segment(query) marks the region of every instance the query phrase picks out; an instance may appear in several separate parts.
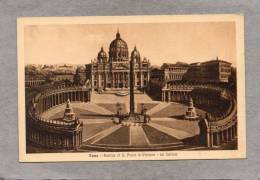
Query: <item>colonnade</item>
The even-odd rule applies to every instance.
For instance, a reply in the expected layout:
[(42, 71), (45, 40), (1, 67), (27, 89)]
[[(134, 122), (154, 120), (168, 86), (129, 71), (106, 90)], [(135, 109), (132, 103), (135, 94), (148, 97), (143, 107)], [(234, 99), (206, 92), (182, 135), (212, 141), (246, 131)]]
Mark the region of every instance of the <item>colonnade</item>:
[(237, 123), (234, 123), (233, 125), (226, 128), (221, 128), (217, 131), (212, 131), (210, 125), (207, 128), (203, 127), (205, 128), (200, 127), (200, 142), (203, 144), (201, 145), (206, 145), (207, 147), (211, 147), (223, 145), (225, 143), (232, 141), (237, 138)]
[(210, 105), (215, 103), (219, 100), (220, 96), (210, 93), (212, 94), (205, 94), (195, 93), (191, 90), (163, 90), (162, 93), (162, 101), (167, 102), (185, 102), (189, 101), (189, 98), (192, 97), (194, 101), (195, 104), (205, 104)]
[(210, 136), (211, 139), (210, 142), (211, 143), (210, 146), (217, 146), (222, 144), (226, 142), (228, 142), (234, 140), (237, 136), (237, 126), (236, 124), (234, 125), (229, 128), (222, 130), (218, 132), (212, 132)]
[[(223, 91), (223, 89), (215, 88), (211, 88), (207, 89), (206, 87), (200, 88), (193, 87), (191, 86), (187, 87), (183, 85), (183, 89), (178, 86), (178, 88), (163, 88), (161, 96), (162, 101), (169, 102), (173, 101), (182, 103), (187, 102), (191, 96), (195, 105), (202, 108), (206, 108), (205, 110), (209, 113), (208, 117), (205, 117), (207, 122), (205, 126), (200, 126), (200, 142), (208, 147), (218, 146), (231, 141), (237, 138), (237, 134), (236, 103), (235, 99), (227, 91)], [(217, 114), (216, 118), (214, 112), (213, 112), (216, 107), (221, 111), (221, 114)], [(209, 111), (212, 110), (212, 112)]]
[(76, 131), (69, 133), (68, 132), (63, 134), (61, 133), (57, 130), (56, 133), (49, 133), (48, 130), (45, 131), (41, 129), (42, 130), (35, 128), (29, 128), (27, 132), (27, 140), (34, 145), (51, 148), (58, 149), (76, 149), (76, 148), (81, 146), (82, 142), (82, 131)]
[(89, 89), (85, 89), (87, 90), (75, 90), (67, 91), (55, 92), (44, 95), (39, 98), (37, 104), (37, 108), (35, 109), (37, 114), (40, 114), (45, 111), (54, 106), (64, 103), (69, 99), (71, 100), (69, 101), (77, 101), (86, 102), (90, 101), (91, 95)]
[[(51, 89), (46, 91), (38, 94), (34, 97), (32, 105), (27, 113), (26, 130), (27, 141), (31, 144), (47, 148), (56, 149), (76, 149), (81, 146), (82, 142), (82, 138), (83, 124), (77, 120), (72, 123), (66, 123), (61, 121), (57, 121), (48, 119), (41, 119), (41, 114), (45, 111), (57, 105), (64, 103), (69, 99), (72, 101), (78, 101), (85, 102), (90, 101), (90, 88), (74, 87)], [(34, 112), (30, 112), (31, 110)]]
[(167, 102), (187, 102), (189, 99), (191, 91), (190, 90), (176, 91), (167, 90), (163, 90), (162, 93), (162, 101)]
[(212, 118), (214, 117), (216, 119), (223, 118), (228, 114), (229, 114), (232, 109), (232, 101), (227, 97), (229, 96), (222, 96), (222, 93), (217, 90), (196, 89), (192, 90), (163, 90), (162, 93), (162, 100), (165, 102), (173, 102), (186, 103), (188, 102), (190, 97), (192, 97), (195, 106), (196, 106), (210, 113)]

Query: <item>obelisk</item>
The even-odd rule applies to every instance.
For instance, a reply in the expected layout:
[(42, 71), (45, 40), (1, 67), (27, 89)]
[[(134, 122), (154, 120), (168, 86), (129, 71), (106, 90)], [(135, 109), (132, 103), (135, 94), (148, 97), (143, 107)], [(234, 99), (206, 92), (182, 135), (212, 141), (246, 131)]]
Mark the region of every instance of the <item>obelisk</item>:
[(134, 98), (134, 59), (131, 58), (130, 63), (130, 113), (129, 113), (130, 115), (135, 113)]

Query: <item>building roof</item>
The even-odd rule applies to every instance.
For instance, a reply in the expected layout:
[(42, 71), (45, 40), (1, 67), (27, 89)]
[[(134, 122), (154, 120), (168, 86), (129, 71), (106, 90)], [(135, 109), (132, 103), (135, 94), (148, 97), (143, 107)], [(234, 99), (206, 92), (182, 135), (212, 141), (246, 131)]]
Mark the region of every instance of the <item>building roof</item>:
[(182, 62), (179, 62), (175, 63), (162, 63), (164, 64), (160, 67), (163, 69), (173, 67), (188, 67), (189, 65), (189, 64)]
[(217, 57), (215, 57), (217, 58), (209, 61), (203, 62), (200, 64), (206, 64), (215, 63), (219, 63), (220, 62), (228, 64), (232, 64), (232, 63), (222, 60)]

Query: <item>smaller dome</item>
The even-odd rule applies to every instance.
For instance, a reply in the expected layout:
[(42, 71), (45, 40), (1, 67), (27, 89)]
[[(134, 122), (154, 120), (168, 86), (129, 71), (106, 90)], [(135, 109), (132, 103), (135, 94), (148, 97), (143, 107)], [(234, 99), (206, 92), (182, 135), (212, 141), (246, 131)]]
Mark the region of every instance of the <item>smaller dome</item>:
[(131, 54), (131, 59), (135, 59), (139, 61), (140, 61), (140, 54), (135, 45), (134, 49)]
[(107, 55), (102, 46), (101, 49), (99, 53), (98, 54), (98, 58), (107, 58)]

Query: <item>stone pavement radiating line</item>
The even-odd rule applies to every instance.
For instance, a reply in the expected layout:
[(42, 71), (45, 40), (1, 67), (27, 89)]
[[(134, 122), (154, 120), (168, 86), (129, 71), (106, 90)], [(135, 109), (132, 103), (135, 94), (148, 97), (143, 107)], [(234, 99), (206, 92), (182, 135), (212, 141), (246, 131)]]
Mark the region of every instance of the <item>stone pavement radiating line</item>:
[(120, 125), (117, 125), (113, 126), (98, 133), (93, 136), (90, 137), (82, 141), (84, 142), (88, 141), (89, 144), (93, 144), (104, 138), (117, 130), (123, 126)]
[(149, 145), (150, 143), (142, 127), (140, 126), (130, 126), (130, 145), (136, 146), (140, 146)]
[(148, 122), (148, 125), (156, 129), (169, 135), (178, 139), (182, 139), (187, 138), (193, 136), (193, 134), (180, 130), (175, 129), (166, 127), (155, 123), (150, 122), (149, 124)]
[[(110, 111), (109, 110), (98, 105), (93, 103), (73, 102), (71, 104), (73, 109), (74, 108), (81, 108), (86, 110), (92, 112), (99, 114), (106, 115), (111, 115), (114, 113)], [(59, 105), (47, 111), (42, 114), (42, 118), (48, 118), (53, 115), (57, 113), (62, 112), (65, 110), (66, 104), (61, 104), (63, 105)]]
[(80, 107), (89, 111), (94, 112), (98, 114), (109, 115), (113, 114), (113, 112), (109, 111), (109, 110), (98, 105), (93, 103), (75, 103), (76, 105), (76, 107)]
[(163, 102), (160, 103), (149, 110), (147, 112), (148, 115), (151, 115), (157, 112), (158, 112), (163, 109), (170, 105), (171, 105), (171, 103)]

